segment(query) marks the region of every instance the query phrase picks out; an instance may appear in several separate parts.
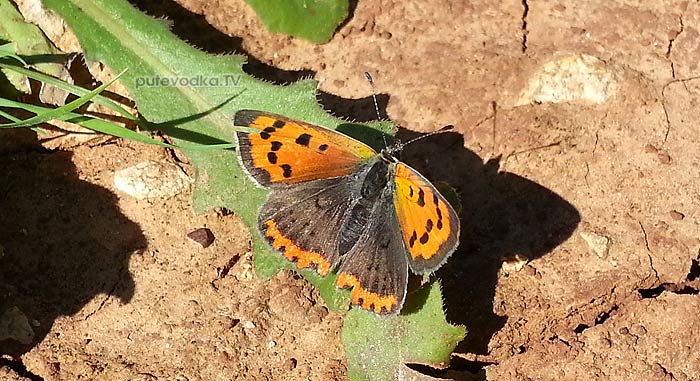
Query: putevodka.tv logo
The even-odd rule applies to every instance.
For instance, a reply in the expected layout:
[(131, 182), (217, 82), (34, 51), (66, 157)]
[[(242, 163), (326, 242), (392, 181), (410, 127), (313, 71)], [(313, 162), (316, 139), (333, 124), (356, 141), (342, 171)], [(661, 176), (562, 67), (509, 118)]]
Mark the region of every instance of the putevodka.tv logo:
[(225, 74), (216, 76), (206, 75), (180, 76), (160, 76), (136, 77), (136, 88), (149, 87), (234, 87), (239, 85), (241, 74)]

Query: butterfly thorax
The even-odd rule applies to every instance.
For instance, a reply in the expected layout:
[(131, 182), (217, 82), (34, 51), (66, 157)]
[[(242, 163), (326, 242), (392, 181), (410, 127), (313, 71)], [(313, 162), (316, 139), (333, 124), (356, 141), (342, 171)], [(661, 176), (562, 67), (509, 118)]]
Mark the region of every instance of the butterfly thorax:
[(366, 169), (360, 172), (361, 182), (359, 187), (356, 191), (356, 200), (351, 206), (349, 212), (349, 217), (340, 230), (339, 251), (341, 255), (349, 251), (355, 244), (367, 226), (373, 210), (379, 201), (384, 197), (389, 197), (388, 189), (388, 185), (393, 174), (393, 169), (397, 160), (383, 150), (375, 159), (371, 160), (365, 164)]

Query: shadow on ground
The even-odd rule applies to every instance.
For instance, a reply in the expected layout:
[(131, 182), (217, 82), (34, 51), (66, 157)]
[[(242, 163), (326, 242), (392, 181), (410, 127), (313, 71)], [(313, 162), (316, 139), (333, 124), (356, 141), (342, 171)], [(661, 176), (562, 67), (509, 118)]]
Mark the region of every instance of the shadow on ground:
[[(448, 320), (454, 323), (464, 324), (468, 330), (467, 338), (457, 347), (457, 352), (487, 354), (490, 337), (505, 324), (506, 317), (496, 315), (493, 311), (493, 303), (499, 270), (504, 259), (518, 254), (532, 260), (549, 252), (569, 237), (580, 221), (580, 215), (575, 207), (550, 190), (525, 178), (506, 172), (498, 172), (499, 164), (497, 158), (484, 163), (480, 157), (463, 146), (463, 137), (455, 133), (444, 133), (420, 140), (406, 147), (403, 154), (402, 160), (422, 173), (433, 182), (443, 181), (454, 187), (461, 198), (461, 244), (448, 262), (436, 274), (442, 281)], [(402, 129), (397, 136), (404, 142), (419, 134)]]
[[(108, 302), (110, 298), (118, 298), (121, 303), (129, 302), (134, 292), (134, 283), (128, 270), (128, 261), (133, 252), (146, 246), (146, 241), (139, 227), (120, 212), (115, 195), (108, 190), (80, 179), (71, 160), (71, 153), (62, 151), (48, 151), (37, 145), (31, 148), (24, 145), (20, 150), (0, 152), (0, 242), (5, 254), (0, 259), (0, 313), (15, 306), (26, 316), (34, 332), (33, 338), (26, 345), (11, 339), (0, 341), (0, 355), (18, 356), (29, 351), (45, 337), (58, 317), (75, 314), (94, 298), (102, 298), (102, 303)], [(6, 139), (17, 132), (0, 131), (0, 139)], [(23, 129), (22, 134), (34, 133)]]

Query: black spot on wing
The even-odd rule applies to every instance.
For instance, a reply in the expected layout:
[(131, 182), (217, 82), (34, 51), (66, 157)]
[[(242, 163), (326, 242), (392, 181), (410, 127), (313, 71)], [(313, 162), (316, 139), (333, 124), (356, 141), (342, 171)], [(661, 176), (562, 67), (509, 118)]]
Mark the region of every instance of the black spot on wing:
[(297, 144), (308, 147), (311, 139), (311, 135), (305, 133), (300, 135), (299, 136), (295, 141)]
[(264, 131), (263, 130), (260, 134), (260, 137), (264, 140), (266, 140), (270, 138), (271, 136), (270, 134)]
[(271, 143), (271, 151), (277, 151), (282, 147), (282, 143), (278, 141), (274, 141), (272, 142)]
[(412, 248), (415, 244), (416, 239), (417, 241), (417, 232), (414, 230), (412, 235), (409, 240), (409, 246)]
[(419, 189), (417, 204), (422, 207), (425, 205), (425, 199), (424, 201), (425, 194), (422, 188)]
[(325, 151), (328, 147), (328, 145), (327, 144), (323, 144), (319, 146), (319, 150), (321, 151)]
[(426, 230), (427, 232), (431, 232), (433, 228), (433, 223), (432, 219), (428, 219), (426, 222)]
[(272, 164), (276, 164), (278, 159), (276, 154), (273, 152), (268, 152), (267, 157), (268, 161)]
[(292, 169), (290, 165), (288, 164), (284, 164), (279, 167), (283, 170), (283, 177), (288, 178), (292, 176)]
[(285, 122), (281, 120), (276, 120), (273, 124), (272, 126), (275, 128), (283, 128), (285, 126)]
[(422, 244), (426, 244), (429, 240), (429, 236), (427, 232), (426, 232), (420, 237), (419, 242)]
[(266, 127), (263, 131), (268, 133), (272, 133), (276, 132), (276, 128), (272, 127)]

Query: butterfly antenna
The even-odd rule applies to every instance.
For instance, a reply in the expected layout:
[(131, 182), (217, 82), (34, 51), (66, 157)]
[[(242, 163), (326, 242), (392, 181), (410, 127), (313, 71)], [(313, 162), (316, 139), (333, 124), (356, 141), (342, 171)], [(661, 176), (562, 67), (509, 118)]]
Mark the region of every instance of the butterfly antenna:
[(370, 85), (370, 86), (372, 90), (372, 97), (376, 114), (377, 120), (381, 119), (376, 94), (376, 90), (375, 88), (373, 79), (369, 72), (364, 72), (364, 75)]
[(435, 135), (451, 131), (453, 128), (454, 130), (454, 125), (446, 125), (438, 130), (422, 135), (416, 137), (412, 139), (407, 142), (402, 144), (402, 146), (405, 146), (413, 143), (419, 140)]
[[(377, 120), (381, 120), (380, 115), (378, 103), (376, 95), (376, 90), (374, 84), (373, 78), (369, 72), (364, 72), (364, 75), (370, 85), (370, 86), (372, 90), (372, 97), (376, 114)], [(388, 148), (388, 142), (386, 141), (386, 137), (383, 133), (382, 135), (384, 142), (385, 148)]]

